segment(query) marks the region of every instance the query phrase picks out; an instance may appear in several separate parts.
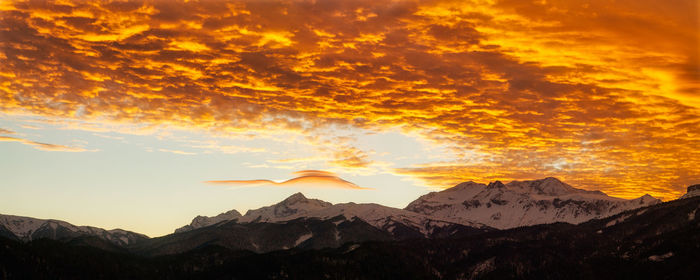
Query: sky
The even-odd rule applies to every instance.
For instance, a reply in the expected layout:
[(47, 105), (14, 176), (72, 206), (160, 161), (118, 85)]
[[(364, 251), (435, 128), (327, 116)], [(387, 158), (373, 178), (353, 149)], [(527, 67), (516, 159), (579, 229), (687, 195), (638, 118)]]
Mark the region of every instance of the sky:
[(402, 208), (418, 196), (466, 181), (483, 183), (556, 177), (578, 188), (602, 191), (614, 197), (633, 198), (648, 194), (667, 201), (681, 196), (688, 185), (700, 183), (700, 6), (695, 0), (514, 1), (510, 0), (440, 1), (323, 0), (318, 1), (61, 1), (1, 1), (0, 11), (0, 213), (65, 220), (74, 224), (127, 229), (153, 236), (166, 235), (198, 215), (213, 215), (233, 209), (243, 212), (277, 202), (296, 192), (331, 202), (370, 202)]

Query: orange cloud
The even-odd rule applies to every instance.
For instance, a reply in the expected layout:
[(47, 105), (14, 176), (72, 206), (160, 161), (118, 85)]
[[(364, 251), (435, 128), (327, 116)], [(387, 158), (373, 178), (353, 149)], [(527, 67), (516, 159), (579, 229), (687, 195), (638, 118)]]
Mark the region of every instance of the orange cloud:
[(204, 183), (215, 184), (219, 184), (235, 186), (264, 186), (287, 187), (304, 187), (327, 188), (358, 189), (370, 189), (372, 188), (361, 187), (340, 178), (334, 173), (325, 171), (309, 170), (293, 172), (292, 174), (298, 176), (296, 177), (279, 183), (269, 180), (223, 180), (207, 181)]
[(16, 132), (9, 130), (0, 128), (0, 134), (13, 134)]
[[(330, 127), (351, 127), (379, 131), (398, 127), (452, 147), (458, 161), (440, 166), (407, 166), (396, 171), (435, 186), (466, 177), (484, 180), (492, 176), (540, 178), (546, 174), (571, 174), (563, 177), (582, 186), (604, 185), (609, 194), (628, 197), (646, 193), (675, 195), (686, 185), (699, 182), (700, 146), (700, 70), (697, 1), (672, 1), (661, 4), (652, 0), (599, 1), (326, 1), (289, 1), (88, 2), (82, 1), (41, 2), (9, 1), (0, 5), (0, 111), (6, 114), (33, 114), (51, 118), (177, 126), (240, 133), (278, 131), (315, 135)], [(367, 152), (333, 144), (328, 163), (349, 168), (364, 168), (373, 161)]]
[(329, 163), (335, 166), (353, 169), (354, 168), (366, 168), (372, 163), (369, 159), (369, 157), (366, 152), (354, 147), (345, 145), (345, 146), (337, 147), (334, 153), (334, 160), (329, 161)]
[(36, 149), (46, 151), (72, 152), (82, 152), (97, 151), (95, 150), (88, 150), (83, 148), (52, 144), (42, 143), (20, 138), (5, 136), (0, 136), (0, 142), (18, 142), (23, 144), (32, 146)]

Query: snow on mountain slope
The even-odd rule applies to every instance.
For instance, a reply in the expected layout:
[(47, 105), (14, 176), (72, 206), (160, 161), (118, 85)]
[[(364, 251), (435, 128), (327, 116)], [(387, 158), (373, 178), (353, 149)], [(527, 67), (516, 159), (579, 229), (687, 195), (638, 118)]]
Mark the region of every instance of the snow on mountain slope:
[(295, 193), (281, 202), (274, 205), (247, 211), (245, 215), (239, 219), (239, 222), (274, 222), (288, 220), (304, 216), (309, 213), (331, 206), (333, 205), (331, 203), (315, 199), (307, 199), (302, 193)]
[(472, 221), (482, 223), (491, 227), (502, 229), (539, 224), (558, 222), (565, 222), (576, 224), (595, 218), (600, 218), (610, 216), (628, 210), (659, 203), (659, 200), (647, 195), (631, 200), (627, 200), (608, 196), (600, 191), (589, 191), (575, 188), (554, 178), (550, 177), (541, 180), (521, 181), (515, 181), (505, 184), (498, 181), (486, 185), (472, 182), (466, 182), (440, 192), (433, 192), (423, 196), (410, 203), (405, 209), (414, 212), (423, 214), (438, 219), (460, 223)]
[(330, 219), (341, 215), (348, 220), (358, 218), (377, 228), (393, 233), (406, 228), (417, 231), (424, 236), (430, 236), (437, 230), (454, 225), (460, 225), (480, 229), (492, 227), (502, 229), (530, 225), (558, 222), (580, 223), (595, 218), (607, 217), (622, 211), (659, 203), (659, 200), (647, 195), (633, 200), (627, 200), (608, 196), (599, 191), (589, 191), (575, 188), (552, 177), (546, 179), (527, 181), (513, 181), (506, 185), (498, 181), (487, 185), (471, 182), (462, 183), (452, 188), (439, 192), (435, 192), (422, 196), (403, 209), (392, 208), (376, 204), (343, 203), (334, 205), (317, 199), (308, 199), (302, 193), (297, 193), (274, 205), (248, 211), (242, 217), (234, 210), (212, 218), (198, 216), (190, 225), (180, 228), (175, 232), (182, 232), (211, 225), (225, 221), (235, 220), (239, 223), (251, 223), (260, 222), (277, 223), (302, 218)]
[(182, 227), (175, 230), (175, 233), (182, 232), (211, 225), (224, 221), (227, 221), (242, 217), (242, 215), (236, 210), (230, 210), (230, 211), (223, 213), (213, 217), (199, 216), (195, 217), (190, 224)]
[[(393, 232), (397, 224), (401, 224), (419, 230), (423, 235), (428, 236), (432, 235), (437, 229), (447, 227), (454, 224), (458, 224), (480, 229), (489, 228), (483, 224), (464, 219), (458, 222), (450, 221), (400, 209), (387, 207), (376, 204), (359, 204), (349, 203), (343, 205), (339, 203), (337, 211), (344, 212), (344, 216), (348, 218), (357, 217), (378, 228)], [(336, 210), (331, 208), (329, 211)]]
[[(429, 217), (425, 215), (400, 209), (374, 204), (343, 203), (334, 205), (330, 203), (315, 199), (309, 199), (299, 192), (274, 205), (248, 211), (244, 216), (235, 219), (240, 223), (253, 223), (258, 222), (279, 223), (301, 218), (317, 218), (323, 220), (331, 219), (341, 216), (348, 220), (358, 218), (379, 229), (387, 231), (393, 234), (398, 224), (415, 230), (426, 236), (430, 236), (438, 229), (457, 224), (457, 223)], [(464, 220), (458, 224), (475, 228), (487, 228), (485, 225)], [(196, 226), (191, 224), (189, 230), (202, 227), (207, 225)], [(177, 230), (181, 233), (187, 226)]]
[(24, 217), (8, 215), (0, 215), (0, 222), (4, 227), (10, 231), (17, 237), (23, 240), (31, 240), (32, 233), (36, 232), (40, 227), (44, 225), (46, 221), (38, 219), (28, 217)]
[(190, 224), (182, 227), (175, 230), (175, 233), (183, 232), (219, 223), (224, 221), (237, 220), (240, 222), (268, 222), (289, 220), (284, 218), (292, 216), (297, 217), (306, 213), (332, 205), (333, 204), (315, 199), (307, 199), (302, 193), (296, 193), (277, 204), (253, 210), (247, 211), (245, 217), (235, 210), (231, 210), (213, 217), (199, 216), (195, 217)]
[[(456, 223), (433, 218), (417, 213), (372, 203), (370, 204), (343, 203), (341, 204), (331, 205), (303, 213), (299, 213), (283, 217), (272, 218), (267, 217), (254, 220), (264, 220), (270, 222), (281, 222), (301, 218), (318, 218), (323, 220), (341, 216), (348, 220), (358, 218), (377, 228), (393, 233), (396, 224), (401, 224), (420, 231), (425, 236), (430, 236), (435, 229), (451, 225)], [(468, 221), (463, 221), (462, 225), (478, 228), (486, 228), (483, 224), (476, 223)]]
[(14, 234), (17, 239), (24, 241), (29, 241), (41, 238), (47, 238), (59, 240), (64, 239), (69, 239), (84, 235), (96, 236), (121, 246), (125, 246), (144, 239), (149, 239), (144, 235), (119, 229), (107, 230), (89, 226), (76, 226), (64, 221), (56, 220), (48, 220), (26, 217), (0, 214), (0, 225)]

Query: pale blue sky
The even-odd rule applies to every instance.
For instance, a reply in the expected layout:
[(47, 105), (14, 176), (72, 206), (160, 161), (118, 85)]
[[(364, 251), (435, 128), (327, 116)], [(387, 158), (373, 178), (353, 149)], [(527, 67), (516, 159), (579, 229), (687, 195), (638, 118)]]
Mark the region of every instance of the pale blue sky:
[[(355, 146), (370, 152), (369, 158), (374, 162), (370, 168), (349, 169), (328, 164), (323, 152), (306, 142), (302, 135), (293, 135), (276, 140), (273, 136), (238, 139), (234, 136), (221, 137), (204, 131), (189, 131), (173, 129), (155, 129), (137, 134), (69, 128), (65, 123), (51, 124), (26, 117), (6, 116), (0, 118), (0, 128), (16, 132), (4, 135), (38, 142), (84, 148), (84, 152), (45, 151), (20, 142), (0, 142), (0, 174), (4, 181), (0, 187), (0, 213), (66, 220), (77, 225), (92, 225), (109, 229), (122, 228), (156, 236), (164, 235), (187, 223), (196, 215), (213, 215), (232, 209), (242, 212), (275, 203), (296, 192), (331, 202), (372, 202), (401, 208), (430, 189), (409, 178), (392, 174), (390, 168), (431, 161), (431, 157), (449, 154), (417, 138), (409, 137), (397, 132), (375, 133), (356, 131), (349, 133), (356, 137)], [(257, 187), (236, 187), (204, 184), (208, 180), (242, 180), (259, 179), (284, 180), (294, 177), (289, 173), (307, 169), (333, 171), (344, 179), (371, 190), (323, 188)], [(274, 162), (278, 160), (309, 157), (297, 162)], [(248, 152), (231, 146), (252, 148)], [(124, 131), (125, 126), (109, 128)], [(173, 153), (168, 151), (181, 151), (188, 154)]]

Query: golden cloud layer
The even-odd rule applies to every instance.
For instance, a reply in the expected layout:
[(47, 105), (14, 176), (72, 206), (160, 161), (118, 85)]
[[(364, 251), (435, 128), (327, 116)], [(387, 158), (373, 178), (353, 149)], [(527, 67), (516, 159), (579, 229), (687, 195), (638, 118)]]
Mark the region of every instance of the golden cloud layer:
[[(436, 186), (446, 187), (463, 179), (518, 179), (558, 175), (570, 182), (629, 198), (645, 192), (667, 199), (679, 195), (684, 185), (700, 181), (696, 166), (700, 166), (700, 79), (698, 2), (692, 0), (660, 1), (644, 0), (600, 1), (368, 1), (190, 1), (118, 2), (57, 1), (41, 2), (4, 1), (0, 6), (0, 110), (9, 114), (20, 112), (62, 118), (179, 125), (225, 131), (286, 130), (308, 133), (329, 125), (344, 125), (376, 130), (399, 127), (451, 146), (461, 160), (396, 169), (396, 173), (414, 176)], [(365, 152), (352, 148), (335, 151), (339, 166), (363, 167), (371, 160)]]
[(18, 142), (23, 144), (32, 146), (36, 149), (46, 151), (72, 152), (79, 152), (96, 151), (94, 150), (88, 150), (83, 148), (77, 147), (73, 147), (61, 145), (45, 143), (38, 142), (16, 137), (4, 136), (0, 135), (0, 142)]
[(371, 188), (361, 187), (340, 178), (334, 173), (325, 171), (309, 170), (300, 171), (291, 173), (297, 177), (281, 182), (277, 182), (269, 180), (221, 180), (207, 181), (204, 183), (214, 184), (218, 184), (234, 186), (264, 186), (287, 187), (297, 187), (335, 188), (350, 189), (369, 189)]
[(15, 132), (13, 131), (1, 128), (0, 129), (0, 134), (15, 134)]

